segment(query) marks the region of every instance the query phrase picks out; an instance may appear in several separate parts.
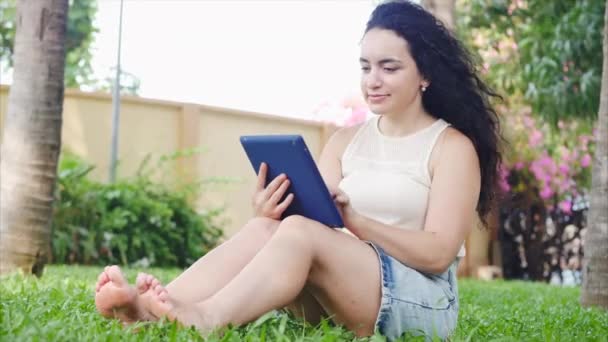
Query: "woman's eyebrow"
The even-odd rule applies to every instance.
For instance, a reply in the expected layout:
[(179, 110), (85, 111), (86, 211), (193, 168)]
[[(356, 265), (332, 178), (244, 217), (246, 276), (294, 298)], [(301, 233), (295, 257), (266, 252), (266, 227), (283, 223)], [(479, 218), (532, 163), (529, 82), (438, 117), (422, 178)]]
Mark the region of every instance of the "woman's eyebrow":
[[(401, 61), (395, 58), (383, 58), (377, 63), (381, 65), (392, 63), (402, 64), (401, 63)], [(371, 63), (366, 59), (361, 57), (359, 60), (362, 63)]]
[(379, 62), (380, 65), (392, 63), (401, 64), (401, 61), (399, 59), (393, 58), (383, 58), (385, 59), (381, 59)]

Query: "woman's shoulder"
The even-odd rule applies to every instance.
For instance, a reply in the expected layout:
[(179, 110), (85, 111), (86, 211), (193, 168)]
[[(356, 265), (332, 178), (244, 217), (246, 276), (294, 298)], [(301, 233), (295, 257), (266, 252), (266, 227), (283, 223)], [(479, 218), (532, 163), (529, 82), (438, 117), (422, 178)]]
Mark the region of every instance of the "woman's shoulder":
[(466, 160), (473, 162), (477, 159), (477, 153), (474, 145), (470, 138), (457, 129), (448, 125), (440, 136), (431, 153), (429, 164), (429, 172), (432, 179), (435, 172), (435, 170), (440, 163), (442, 161), (449, 165), (455, 162)]
[(445, 148), (449, 150), (454, 152), (458, 152), (475, 151), (474, 145), (471, 139), (463, 133), (457, 129), (449, 125), (445, 130), (443, 139), (444, 141), (442, 145), (445, 145)]
[(332, 151), (332, 155), (341, 156), (356, 134), (363, 125), (365, 125), (365, 122), (359, 124), (351, 126), (341, 128), (334, 132), (328, 140), (326, 144), (326, 149)]
[(343, 127), (339, 129), (333, 134), (331, 139), (336, 141), (338, 143), (344, 144), (344, 143), (348, 144), (359, 130), (365, 123), (365, 122), (356, 125), (345, 127)]

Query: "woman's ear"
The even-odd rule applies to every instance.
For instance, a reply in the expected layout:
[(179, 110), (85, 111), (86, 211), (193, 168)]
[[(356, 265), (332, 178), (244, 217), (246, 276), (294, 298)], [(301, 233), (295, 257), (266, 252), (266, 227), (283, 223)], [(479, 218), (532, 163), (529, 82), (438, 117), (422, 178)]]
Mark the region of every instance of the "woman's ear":
[(424, 80), (421, 83), (420, 88), (422, 92), (426, 91), (426, 90), (430, 84), (428, 81)]

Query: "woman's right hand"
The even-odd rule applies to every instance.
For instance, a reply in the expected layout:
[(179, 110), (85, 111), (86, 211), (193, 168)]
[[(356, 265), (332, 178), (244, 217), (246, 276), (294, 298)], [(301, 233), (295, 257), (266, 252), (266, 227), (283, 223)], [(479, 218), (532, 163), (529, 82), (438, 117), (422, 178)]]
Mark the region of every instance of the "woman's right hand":
[(278, 220), (293, 200), (294, 196), (291, 192), (283, 201), (279, 203), (288, 188), (290, 183), (285, 174), (281, 174), (274, 179), (265, 187), (268, 167), (267, 167), (266, 163), (261, 163), (258, 175), (256, 189), (252, 199), (252, 203), (255, 215), (259, 217), (265, 217)]

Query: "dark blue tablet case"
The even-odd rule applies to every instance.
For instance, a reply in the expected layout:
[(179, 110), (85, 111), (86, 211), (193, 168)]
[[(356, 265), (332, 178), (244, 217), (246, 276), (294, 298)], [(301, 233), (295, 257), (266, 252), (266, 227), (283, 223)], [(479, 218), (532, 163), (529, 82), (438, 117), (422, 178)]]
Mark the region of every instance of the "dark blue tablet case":
[(268, 167), (266, 185), (281, 173), (285, 173), (291, 182), (285, 196), (290, 193), (294, 194), (293, 201), (283, 214), (283, 218), (292, 215), (300, 215), (322, 223), (330, 227), (344, 227), (343, 222), (326, 185), (322, 178), (314, 160), (301, 135), (251, 135), (240, 137), (241, 143), (257, 175), (261, 164), (264, 161)]

